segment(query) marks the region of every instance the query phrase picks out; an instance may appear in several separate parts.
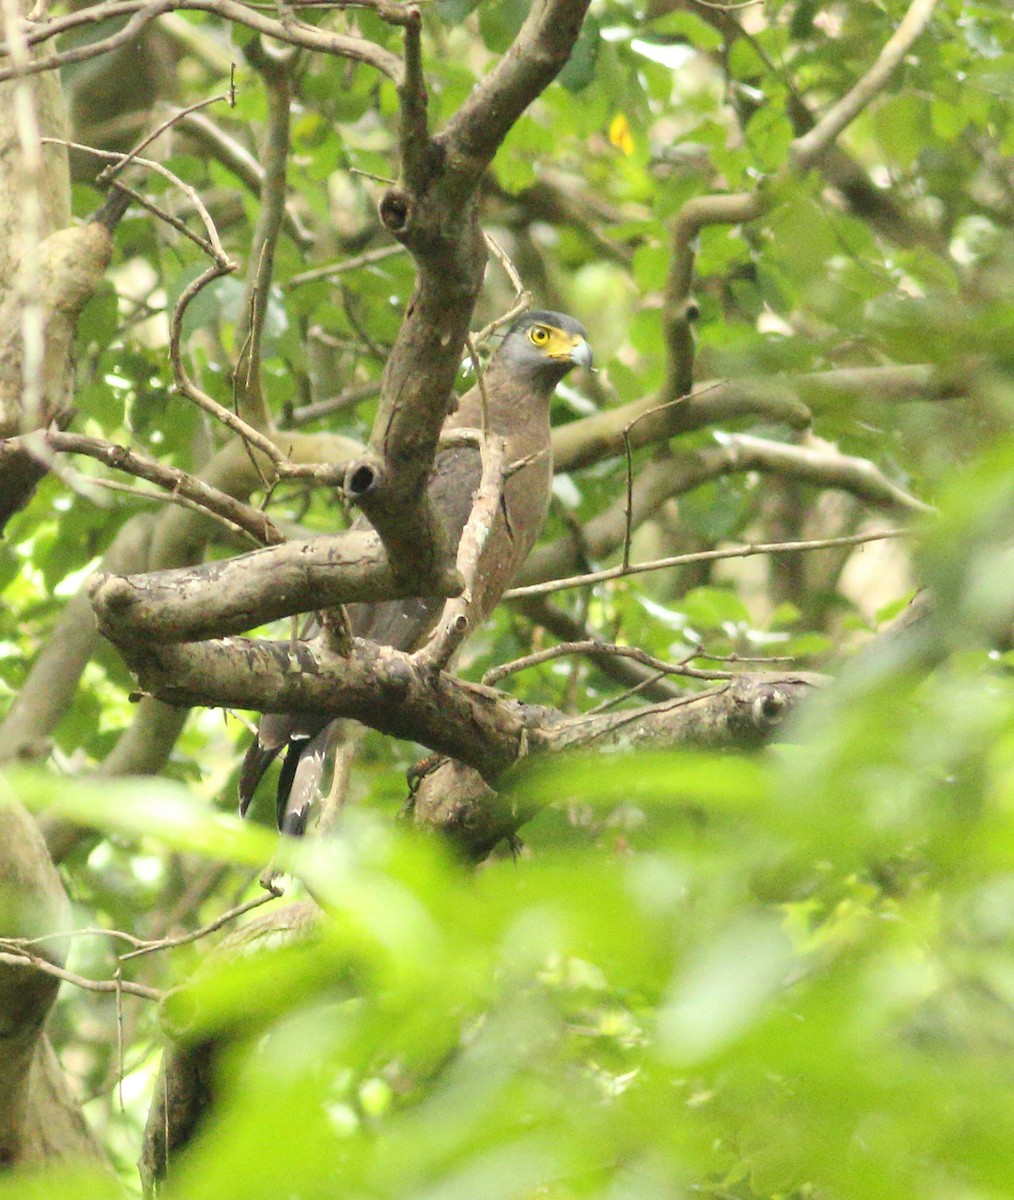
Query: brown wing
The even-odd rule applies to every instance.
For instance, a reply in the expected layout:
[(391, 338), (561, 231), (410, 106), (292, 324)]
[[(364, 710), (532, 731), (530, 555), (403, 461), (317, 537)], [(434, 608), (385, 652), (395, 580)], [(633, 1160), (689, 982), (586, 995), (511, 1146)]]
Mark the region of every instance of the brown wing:
[[(413, 597), (375, 603), (356, 603), (346, 606), (353, 632), (357, 636), (406, 651), (413, 651), (421, 646), (439, 618), (445, 600), (439, 597)], [(471, 511), (474, 495), (481, 479), (481, 463), (477, 447), (453, 446), (438, 452), (428, 488), (429, 499), (443, 522), (450, 543), (456, 547)]]
[[(299, 835), (303, 830), (329, 743), (330, 717), (301, 714), (265, 714), (259, 719), (257, 736), (246, 752), (239, 777), (240, 814), (245, 815), (261, 778), (282, 749), (287, 751), (278, 785), (277, 808), (279, 829)], [(413, 597), (375, 603), (356, 603), (346, 606), (354, 635), (409, 652), (423, 644), (442, 611), (444, 600), (438, 597)], [(444, 521), (449, 540), (456, 546), (470, 514), (473, 496), (481, 477), (481, 463), (477, 448), (457, 445), (438, 452), (428, 489), (431, 502)], [(313, 637), (320, 629), (314, 617), (302, 631), (303, 638)], [(364, 517), (355, 521), (353, 528), (369, 527)]]

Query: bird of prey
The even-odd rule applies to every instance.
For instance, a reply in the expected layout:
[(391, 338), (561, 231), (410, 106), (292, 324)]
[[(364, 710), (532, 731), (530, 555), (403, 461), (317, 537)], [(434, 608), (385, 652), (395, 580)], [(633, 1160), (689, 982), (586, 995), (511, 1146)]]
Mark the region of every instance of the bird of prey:
[[(513, 324), (483, 373), (488, 431), (505, 439), (505, 463), (513, 469), (505, 481), (499, 510), (479, 559), (471, 591), (468, 628), (473, 629), (489, 615), (523, 563), (539, 535), (548, 510), (553, 471), (550, 444), (550, 403), (555, 387), (574, 366), (591, 367), (592, 357), (584, 328), (569, 316), (547, 311), (530, 311)], [(280, 831), (298, 836), (304, 831), (330, 741), (331, 717), (267, 713), (261, 717), (256, 738), (246, 753), (239, 780), (240, 812), (245, 814), (265, 769), (283, 749), (287, 750), (277, 789), (277, 818)], [(423, 645), (441, 615), (444, 600), (434, 597), (415, 597), (381, 602), (348, 604), (347, 611), (353, 635), (411, 653)], [(457, 546), (471, 510), (482, 472), (478, 447), (459, 443), (438, 448), (428, 487), (429, 499), (443, 521), (451, 544)], [(483, 400), (478, 384), (465, 394), (443, 425), (444, 431), (483, 427)], [(303, 636), (312, 636), (316, 630), (308, 627)]]

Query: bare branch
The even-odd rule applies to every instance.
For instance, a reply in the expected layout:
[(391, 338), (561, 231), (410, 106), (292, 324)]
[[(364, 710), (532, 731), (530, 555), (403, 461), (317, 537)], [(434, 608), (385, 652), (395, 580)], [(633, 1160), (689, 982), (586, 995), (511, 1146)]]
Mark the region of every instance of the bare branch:
[(321, 640), (295, 643), (240, 638), (167, 645), (150, 642), (119, 646), (144, 691), (170, 704), (215, 706), (350, 717), (390, 735), (416, 741), (469, 763), (492, 779), (517, 758), (524, 740), (525, 715), (491, 689), (467, 683), (415, 663), (410, 655), (356, 639), (352, 656), (330, 654)]
[(108, 980), (94, 980), (69, 971), (54, 964), (48, 960), (6, 939), (0, 939), (0, 947), (8, 947), (4, 950), (0, 950), (0, 962), (11, 965), (30, 965), (37, 971), (86, 990), (98, 992), (124, 992), (147, 999), (161, 1001), (165, 995), (163, 991), (130, 981), (120, 979)]
[[(644, 667), (627, 659), (607, 654), (600, 657), (591, 649), (586, 655), (603, 673), (628, 689), (628, 694), (643, 694), (645, 698), (654, 701), (673, 698), (686, 694), (686, 689), (674, 683), (661, 672)], [(595, 636), (584, 623), (542, 597), (529, 597), (512, 603), (528, 620), (546, 629), (554, 636), (565, 642), (601, 642), (605, 640)], [(612, 697), (615, 703), (620, 697)]]
[(667, 402), (687, 394), (693, 385), (694, 349), (691, 326), (697, 315), (697, 306), (692, 297), (696, 240), (702, 228), (715, 224), (739, 224), (758, 218), (765, 208), (759, 192), (729, 195), (719, 194), (694, 197), (683, 204), (672, 228), (670, 260), (663, 309), (663, 323), (668, 361), (666, 383), (659, 397)]
[(552, 81), (567, 62), (578, 36), (590, 0), (534, 0), (530, 11), (511, 48), (467, 98), (438, 139), (446, 151), (452, 169), (463, 186), (471, 188), (485, 170), (505, 136), (527, 107)]
[[(455, 564), (464, 584), (461, 594), (446, 601), (432, 638), (415, 654), (418, 662), (444, 669), (471, 630), (472, 593), (481, 558), (502, 503), (505, 465), (505, 439), (490, 434), (488, 428), (476, 432), (482, 463), (481, 479), (473, 500), (473, 507), (460, 537)], [(460, 436), (465, 430), (457, 430), (456, 435)]]
[(798, 429), (806, 428), (811, 422), (811, 413), (795, 396), (790, 382), (728, 380), (701, 383), (691, 394), (661, 403), (653, 396), (583, 418), (553, 430), (553, 453), (557, 471), (574, 470), (624, 453), (625, 436), (633, 450), (676, 436), (737, 419), (757, 416)]
[(186, 308), (201, 290), (215, 279), (234, 270), (236, 264), (229, 262), (224, 265), (215, 262), (186, 287), (176, 303), (170, 322), (170, 357), (176, 386), (179, 392), (241, 437), (244, 442), (265, 454), (276, 467), (288, 462), (287, 458), (273, 441), (202, 391), (190, 378), (183, 363), (182, 350), (182, 326)]
[(489, 686), (494, 685), (510, 675), (561, 657), (576, 655), (593, 655), (598, 659), (609, 657), (626, 658), (649, 668), (661, 675), (680, 676), (704, 680), (731, 679), (736, 677), (736, 672), (705, 670), (688, 666), (690, 659), (698, 656), (696, 651), (684, 662), (672, 663), (659, 659), (636, 647), (619, 645), (595, 639), (586, 639), (579, 641), (562, 643), (531, 654), (490, 670), (483, 677), (483, 683)]
[(381, 387), (380, 380), (349, 387), (337, 395), (295, 409), (291, 414), (289, 425), (295, 427), (344, 411), (378, 394)]
[(426, 593), (410, 575), (396, 578), (373, 531), (353, 530), (337, 536), (304, 539), (210, 563), (130, 576), (98, 574), (90, 585), (91, 599), (103, 634), (120, 644), (132, 641), (176, 642), (240, 632), (282, 617), (353, 601), (368, 602), (412, 595), (456, 596), (462, 585), (456, 570), (426, 586), (435, 588)]
[(757, 470), (782, 473), (791, 478), (817, 486), (848, 491), (869, 505), (899, 514), (928, 513), (937, 511), (894, 484), (869, 460), (842, 454), (832, 447), (798, 446), (743, 434), (717, 435), (723, 451), (728, 455), (731, 470)]
[(549, 593), (606, 581), (630, 575), (694, 563), (755, 556), (759, 554), (774, 554), (823, 549), (838, 546), (859, 545), (874, 541), (910, 536), (908, 529), (884, 530), (838, 538), (816, 539), (803, 541), (747, 544), (731, 548), (697, 552), (602, 570), (568, 578), (512, 588), (503, 595), (506, 600)]
[(406, 252), (406, 247), (398, 244), (378, 248), (340, 261), (311, 269), (293, 276), (283, 285), (288, 289), (321, 279), (325, 279), (368, 266)]
[(186, 117), (214, 104), (224, 101), (235, 107), (235, 85), (231, 80), (229, 89), (226, 93), (199, 101), (183, 109), (173, 113), (142, 138), (140, 142), (120, 159), (112, 163), (101, 171), (95, 182), (99, 185), (106, 184), (115, 178), (134, 161), (143, 149), (157, 139), (161, 134)]
[(882, 49), (875, 63), (849, 91), (825, 113), (812, 130), (794, 140), (790, 152), (792, 161), (797, 169), (804, 170), (813, 164), (851, 122), (885, 87), (911, 47), (925, 29), (933, 13), (937, 0), (913, 0), (910, 6), (895, 32)]
[(262, 545), (276, 544), (286, 540), (265, 514), (243, 503), (180, 469), (167, 466), (137, 451), (93, 437), (52, 429), (44, 434), (27, 435), (9, 442), (24, 443), (29, 450), (35, 442), (42, 441), (53, 452), (85, 455), (104, 463), (110, 467), (147, 480), (191, 500), (201, 508), (224, 518), (234, 526), (244, 530)]
[[(335, 33), (299, 22), (275, 20), (236, 0), (107, 0), (28, 30), (26, 41), (29, 46), (37, 45), (81, 25), (91, 25), (128, 14), (130, 19), (113, 34), (74, 48), (39, 57), (24, 65), (0, 68), (0, 82), (20, 76), (53, 70), (96, 57), (133, 41), (147, 24), (164, 13), (179, 11), (197, 11), (210, 13), (292, 46), (368, 64), (396, 82), (400, 80), (402, 65), (397, 57), (369, 40)], [(0, 59), (10, 54), (9, 42), (0, 44)]]
[(571, 422), (553, 431), (554, 461), (558, 470), (574, 470), (624, 453), (624, 430), (628, 430), (632, 449), (733, 420), (752, 417), (804, 430), (811, 422), (810, 408), (820, 413), (853, 398), (868, 404), (942, 400), (962, 395), (969, 372), (967, 364), (958, 364), (944, 373), (929, 365), (909, 365), (840, 369), (789, 376), (702, 381), (690, 395), (660, 403), (654, 395)]
[[(131, 161), (137, 165), (147, 168), (164, 177), (184, 194), (197, 212), (205, 228), (207, 236), (207, 242), (198, 242), (215, 260), (219, 264), (231, 270), (236, 268), (231, 263), (221, 243), (216, 227), (196, 188), (186, 183), (167, 167), (154, 160), (139, 157), (135, 155)], [(55, 138), (44, 138), (42, 142), (59, 144), (120, 164), (128, 157), (121, 153), (106, 151), (78, 143)]]

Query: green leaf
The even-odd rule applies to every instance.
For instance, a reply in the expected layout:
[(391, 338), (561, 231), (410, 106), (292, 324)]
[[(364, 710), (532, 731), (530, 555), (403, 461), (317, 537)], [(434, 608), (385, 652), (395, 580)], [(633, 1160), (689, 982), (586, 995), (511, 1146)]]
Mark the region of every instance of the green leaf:
[(751, 622), (749, 611), (741, 599), (731, 590), (709, 587), (692, 589), (681, 601), (681, 608), (690, 622), (696, 626), (706, 629), (717, 629), (728, 623), (749, 626)]
[(27, 770), (16, 770), (0, 776), (0, 803), (22, 803), (33, 812), (54, 814), (66, 820), (134, 838), (154, 837), (175, 849), (259, 867), (270, 859), (277, 839), (235, 818), (216, 813), (193, 800), (187, 789), (164, 780), (151, 778), (93, 783), (70, 780)]
[(684, 39), (701, 50), (712, 52), (722, 49), (723, 40), (719, 31), (696, 14), (689, 12), (675, 12), (652, 18), (647, 27), (653, 34), (670, 36)]
[(568, 61), (557, 77), (558, 82), (570, 93), (582, 92), (591, 85), (595, 77), (601, 42), (601, 32), (600, 23), (595, 17), (587, 16)]

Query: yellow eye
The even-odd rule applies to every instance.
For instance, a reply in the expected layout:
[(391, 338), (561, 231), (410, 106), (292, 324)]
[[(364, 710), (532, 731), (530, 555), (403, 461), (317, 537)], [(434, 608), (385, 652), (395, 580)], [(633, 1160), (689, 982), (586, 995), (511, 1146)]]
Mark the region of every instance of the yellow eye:
[(533, 326), (528, 333), (530, 340), (537, 345), (543, 345), (550, 340), (550, 334), (549, 330), (542, 326)]

